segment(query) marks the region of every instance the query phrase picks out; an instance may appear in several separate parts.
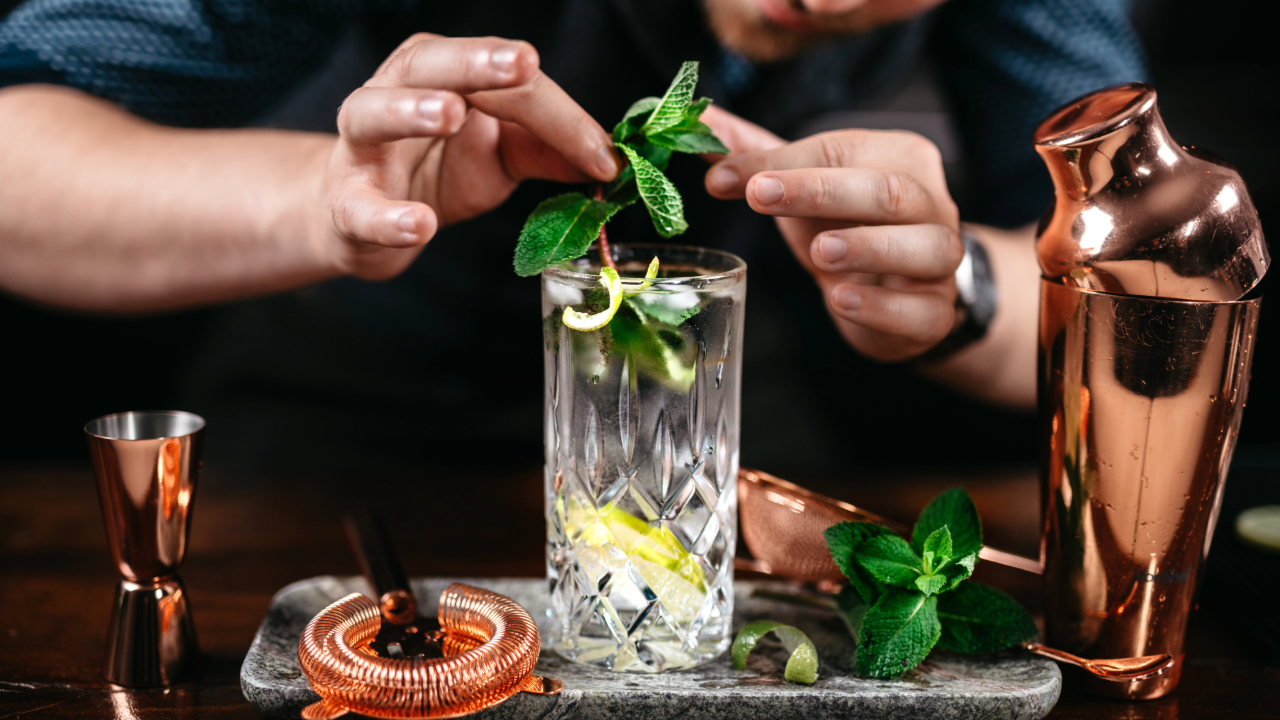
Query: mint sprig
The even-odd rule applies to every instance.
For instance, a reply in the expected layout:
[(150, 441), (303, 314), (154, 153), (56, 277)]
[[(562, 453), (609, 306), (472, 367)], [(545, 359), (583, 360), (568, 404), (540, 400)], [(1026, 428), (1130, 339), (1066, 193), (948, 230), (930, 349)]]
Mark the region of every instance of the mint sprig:
[(521, 232), (514, 259), (514, 266), (518, 275), (527, 276), (538, 274), (545, 268), (560, 262), (582, 256), (598, 236), (601, 228), (624, 205), (595, 200), (575, 192), (556, 196), (540, 203), (530, 216)]
[(896, 677), (923, 661), (935, 646), (962, 653), (985, 653), (1032, 640), (1040, 634), (1030, 614), (1006, 593), (967, 581), (975, 567), (982, 544), (982, 526), (976, 509), (964, 488), (953, 488), (935, 497), (922, 512), (914, 528), (910, 545), (886, 527), (870, 523), (840, 523), (823, 532), (833, 559), (851, 583), (836, 599), (836, 607), (857, 642), (855, 669), (858, 674), (881, 678)]
[(615, 180), (601, 187), (598, 199), (580, 192), (566, 193), (542, 202), (530, 215), (520, 235), (513, 265), (518, 276), (531, 276), (561, 262), (583, 256), (603, 226), (617, 211), (638, 201), (643, 201), (660, 236), (669, 238), (687, 231), (681, 196), (664, 172), (673, 152), (688, 153), (729, 153), (727, 149), (700, 118), (710, 103), (708, 98), (692, 99), (698, 76), (698, 62), (684, 62), (671, 85), (662, 97), (646, 97), (633, 104), (613, 130), (614, 143), (628, 159), (628, 164)]

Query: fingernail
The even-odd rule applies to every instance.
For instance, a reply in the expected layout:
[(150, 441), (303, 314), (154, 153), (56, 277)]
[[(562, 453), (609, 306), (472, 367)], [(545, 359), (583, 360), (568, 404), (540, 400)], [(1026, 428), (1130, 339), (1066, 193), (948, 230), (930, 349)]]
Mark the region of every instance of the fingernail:
[(784, 195), (784, 188), (781, 182), (775, 178), (769, 177), (763, 177), (756, 180), (754, 186), (754, 195), (758, 203), (766, 205), (772, 204), (781, 200)]
[(414, 234), (417, 225), (415, 212), (411, 209), (405, 211), (398, 216), (396, 222), (397, 228), (406, 233)]
[(734, 169), (722, 164), (713, 168), (710, 172), (708, 178), (708, 184), (713, 191), (721, 193), (728, 193), (734, 190), (738, 185), (740, 181), (740, 177)]
[(818, 241), (818, 252), (823, 261), (829, 264), (838, 261), (846, 256), (848, 249), (847, 245), (844, 241), (832, 236), (826, 235), (821, 235)]
[(416, 111), (421, 121), (431, 129), (438, 127), (442, 121), (444, 106), (444, 99), (436, 96), (422, 98), (417, 104)]
[(513, 69), (519, 54), (519, 46), (507, 45), (491, 52), (490, 57), (490, 64), (492, 68), (503, 74), (509, 73)]
[(836, 290), (833, 297), (834, 303), (838, 308), (848, 312), (856, 311), (860, 306), (862, 301), (862, 297), (860, 293), (851, 287), (847, 286), (843, 286)]
[(602, 145), (599, 149), (595, 160), (595, 164), (600, 176), (604, 177), (613, 178), (618, 173), (620, 168), (615, 154), (611, 145)]

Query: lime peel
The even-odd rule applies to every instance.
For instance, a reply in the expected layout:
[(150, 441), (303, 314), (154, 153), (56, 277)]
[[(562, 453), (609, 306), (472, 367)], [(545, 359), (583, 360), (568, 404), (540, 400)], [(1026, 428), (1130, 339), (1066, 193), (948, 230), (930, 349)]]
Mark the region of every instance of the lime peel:
[(773, 621), (757, 620), (744, 626), (733, 642), (731, 651), (733, 666), (737, 671), (745, 669), (747, 657), (761, 638), (770, 631), (776, 635), (790, 654), (784, 673), (784, 679), (791, 682), (813, 685), (817, 678), (818, 656), (813, 642), (801, 631), (794, 627)]
[(652, 260), (648, 267), (642, 283), (636, 288), (625, 293), (628, 296), (633, 296), (639, 294), (654, 284), (651, 281), (656, 278), (659, 268), (659, 260), (656, 255)]
[(620, 307), (623, 295), (621, 288), (621, 280), (616, 270), (607, 266), (602, 267), (599, 282), (609, 292), (609, 306), (603, 311), (592, 314), (583, 313), (569, 308), (565, 308), (562, 315), (562, 322), (571, 329), (586, 332), (600, 329), (610, 322)]

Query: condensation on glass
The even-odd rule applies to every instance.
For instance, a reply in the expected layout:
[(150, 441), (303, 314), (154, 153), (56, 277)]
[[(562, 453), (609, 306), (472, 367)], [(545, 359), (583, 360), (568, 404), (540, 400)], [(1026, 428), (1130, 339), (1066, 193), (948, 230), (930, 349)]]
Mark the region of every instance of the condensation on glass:
[[(545, 358), (545, 484), (548, 574), (551, 597), (549, 635), (551, 646), (567, 659), (616, 671), (657, 672), (695, 666), (719, 656), (731, 643), (733, 558), (736, 543), (741, 359), (746, 266), (737, 256), (699, 248), (639, 245), (614, 247), (629, 295), (609, 325), (595, 332), (572, 331), (560, 321), (564, 307), (590, 308), (604, 299), (594, 255), (542, 273)], [(638, 279), (656, 254), (662, 271), (652, 286), (641, 289)]]

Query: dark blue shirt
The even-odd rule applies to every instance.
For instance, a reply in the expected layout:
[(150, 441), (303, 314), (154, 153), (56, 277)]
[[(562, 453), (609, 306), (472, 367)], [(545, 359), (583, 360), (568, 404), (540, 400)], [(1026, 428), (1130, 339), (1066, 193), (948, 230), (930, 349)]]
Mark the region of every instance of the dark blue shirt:
[[(0, 85), (48, 81), (80, 88), (160, 123), (192, 127), (227, 127), (278, 119), (292, 91), (307, 84), (356, 31), (370, 68), (413, 31), (523, 38), (539, 48), (544, 70), (608, 128), (636, 97), (660, 93), (682, 60), (703, 60), (702, 94), (788, 138), (822, 115), (877, 107), (923, 62), (932, 63), (956, 126), (967, 169), (964, 218), (1012, 227), (1036, 219), (1052, 197), (1048, 177), (1029, 143), (1033, 127), (1055, 107), (1095, 88), (1145, 77), (1143, 61), (1123, 0), (956, 0), (918, 18), (814, 49), (786, 63), (758, 66), (724, 52), (707, 29), (697, 0), (496, 0), (465, 3), (404, 0), (29, 0), (0, 23)], [(512, 276), (509, 257), (524, 217), (552, 188), (532, 182), (493, 213), (442, 231), (403, 276), (379, 285), (348, 279), (226, 308), (189, 378), (188, 408), (206, 414), (220, 431), (224, 455), (243, 460), (420, 460), (481, 454), (487, 459), (539, 457), (542, 377), (537, 282)], [(717, 246), (744, 255), (751, 269), (743, 395), (743, 462), (782, 465), (867, 464), (859, 448), (890, 448), (905, 425), (953, 462), (976, 457), (1003, 437), (1032, 449), (1026, 420), (1008, 420), (912, 380), (908, 373), (862, 361), (836, 335), (813, 285), (778, 237), (772, 223), (739, 203), (714, 202), (701, 193), (701, 161), (685, 157), (671, 167), (674, 182), (685, 189), (690, 243)], [(338, 102), (365, 77), (355, 72), (304, 117), (283, 124), (331, 129)], [(611, 238), (653, 241), (643, 212), (611, 222)]]

